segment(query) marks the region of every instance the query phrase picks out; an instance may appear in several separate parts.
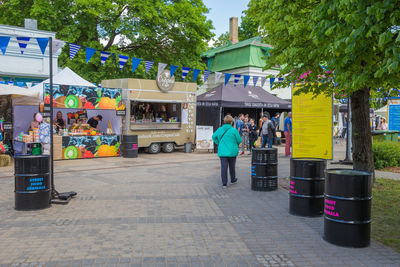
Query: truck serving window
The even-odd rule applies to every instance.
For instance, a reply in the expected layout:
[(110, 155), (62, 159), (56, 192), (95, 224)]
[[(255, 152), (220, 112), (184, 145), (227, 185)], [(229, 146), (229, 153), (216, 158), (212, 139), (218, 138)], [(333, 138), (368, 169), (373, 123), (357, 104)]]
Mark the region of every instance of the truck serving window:
[(176, 124), (181, 122), (182, 107), (182, 103), (174, 103), (152, 102), (143, 102), (131, 101), (131, 108), (130, 121), (132, 126), (132, 124), (167, 123), (172, 123)]

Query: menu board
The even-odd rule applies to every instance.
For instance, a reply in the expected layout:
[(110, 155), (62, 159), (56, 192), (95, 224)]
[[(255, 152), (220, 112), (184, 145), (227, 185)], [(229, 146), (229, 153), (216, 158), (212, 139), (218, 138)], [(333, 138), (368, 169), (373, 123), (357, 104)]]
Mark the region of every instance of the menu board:
[(214, 144), (212, 139), (213, 131), (213, 126), (196, 126), (196, 148), (199, 149), (214, 149)]
[(389, 123), (388, 128), (389, 130), (400, 131), (400, 105), (398, 104), (389, 104), (388, 109), (389, 118), (388, 125)]
[(293, 90), (292, 103), (292, 138), (293, 158), (311, 158), (332, 159), (333, 153), (333, 135), (332, 131), (333, 125), (332, 120), (333, 116), (332, 111), (333, 100), (332, 97), (324, 95), (315, 96), (311, 93), (296, 95), (293, 93), (299, 89), (297, 85)]

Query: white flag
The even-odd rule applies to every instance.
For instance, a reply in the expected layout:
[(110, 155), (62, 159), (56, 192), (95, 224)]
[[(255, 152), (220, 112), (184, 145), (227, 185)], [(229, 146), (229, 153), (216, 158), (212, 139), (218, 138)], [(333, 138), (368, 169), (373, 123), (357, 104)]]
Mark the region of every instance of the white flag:
[(30, 88), (32, 86), (32, 82), (26, 82), (27, 87)]
[(55, 53), (64, 46), (66, 42), (60, 40), (54, 39), (52, 42), (52, 49), (53, 53)]
[(167, 65), (168, 64), (162, 63), (158, 63), (158, 69), (157, 76), (158, 78), (165, 69)]
[(263, 87), (266, 81), (266, 77), (261, 77), (261, 87)]
[(223, 73), (221, 72), (215, 72), (215, 83), (217, 84), (221, 77)]

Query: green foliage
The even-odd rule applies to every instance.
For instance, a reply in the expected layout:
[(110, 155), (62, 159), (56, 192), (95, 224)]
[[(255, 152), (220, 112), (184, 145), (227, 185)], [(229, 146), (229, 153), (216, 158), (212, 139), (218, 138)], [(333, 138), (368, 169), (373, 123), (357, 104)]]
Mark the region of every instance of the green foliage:
[[(398, 87), (400, 78), (400, 41), (399, 28), (394, 26), (400, 25), (400, 0), (339, 1), (317, 0), (298, 0), (294, 1), (274, 0), (251, 0), (249, 4), (248, 16), (259, 23), (261, 30), (269, 33), (265, 38), (265, 42), (274, 46), (266, 68), (281, 64), (280, 76), (286, 76), (285, 85), (298, 80), (300, 75), (306, 72), (311, 71), (302, 81), (306, 82), (302, 91), (312, 91), (316, 94), (324, 93), (330, 94), (338, 88), (348, 93), (353, 92), (365, 87), (369, 88), (387, 90)], [(323, 81), (325, 82), (312, 87), (310, 82)], [(326, 66), (332, 73), (326, 73), (320, 66)], [(335, 82), (326, 82), (330, 78), (334, 78)]]
[[(18, 26), (23, 26), (24, 18), (38, 19), (38, 29), (57, 32), (56, 38), (89, 47), (118, 54), (181, 66), (203, 69), (206, 67), (201, 63), (200, 55), (207, 49), (208, 42), (212, 37), (212, 22), (205, 17), (208, 10), (201, 0), (78, 0), (74, 1), (66, 0), (18, 0), (0, 1), (0, 23)], [(101, 66), (99, 52), (95, 54), (87, 65), (85, 59), (85, 53), (82, 48), (71, 62), (69, 59), (69, 48), (66, 44), (59, 58), (59, 66), (68, 66), (86, 79), (93, 82), (99, 82), (103, 79), (128, 77), (147, 78), (156, 78), (156, 65), (149, 74), (145, 74), (143, 62), (133, 74), (130, 61), (121, 72), (118, 67), (118, 58), (109, 58), (104, 66)]]
[(215, 39), (214, 40), (214, 44), (213, 42), (212, 48), (221, 47), (219, 46), (224, 46), (228, 45), (230, 41), (229, 38), (229, 32), (226, 32), (222, 34)]
[(372, 149), (374, 158), (374, 165), (376, 169), (382, 169), (388, 167), (396, 167), (400, 166), (400, 146), (398, 142), (395, 142), (386, 141), (382, 142), (377, 142), (373, 143)]
[(253, 17), (247, 16), (247, 11), (244, 11), (244, 16), (241, 17), (241, 21), (239, 29), (239, 41), (240, 41), (252, 38), (257, 36), (261, 36), (258, 30), (259, 25), (257, 21), (252, 18)]

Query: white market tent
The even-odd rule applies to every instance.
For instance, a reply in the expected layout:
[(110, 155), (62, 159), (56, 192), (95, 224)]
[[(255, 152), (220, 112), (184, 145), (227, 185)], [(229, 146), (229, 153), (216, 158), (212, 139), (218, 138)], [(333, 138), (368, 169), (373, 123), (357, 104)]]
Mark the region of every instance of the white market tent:
[(387, 116), (387, 107), (386, 105), (381, 108), (377, 110), (375, 110), (375, 114), (378, 116), (385, 117)]
[(27, 97), (37, 98), (39, 94), (38, 93), (26, 88), (4, 84), (0, 84), (0, 95), (11, 95), (13, 99), (15, 98), (24, 96)]
[[(93, 87), (94, 85), (77, 74), (70, 69), (71, 68), (66, 67), (60, 72), (53, 76), (53, 84), (65, 85), (82, 86), (89, 86)], [(36, 94), (37, 94), (37, 100), (35, 104), (39, 104), (43, 100), (44, 94), (44, 84), (49, 83), (51, 79), (48, 79), (28, 89), (26, 89)], [(31, 105), (33, 101), (26, 102), (26, 99), (22, 98), (18, 99), (15, 99), (13, 102), (14, 105)]]

